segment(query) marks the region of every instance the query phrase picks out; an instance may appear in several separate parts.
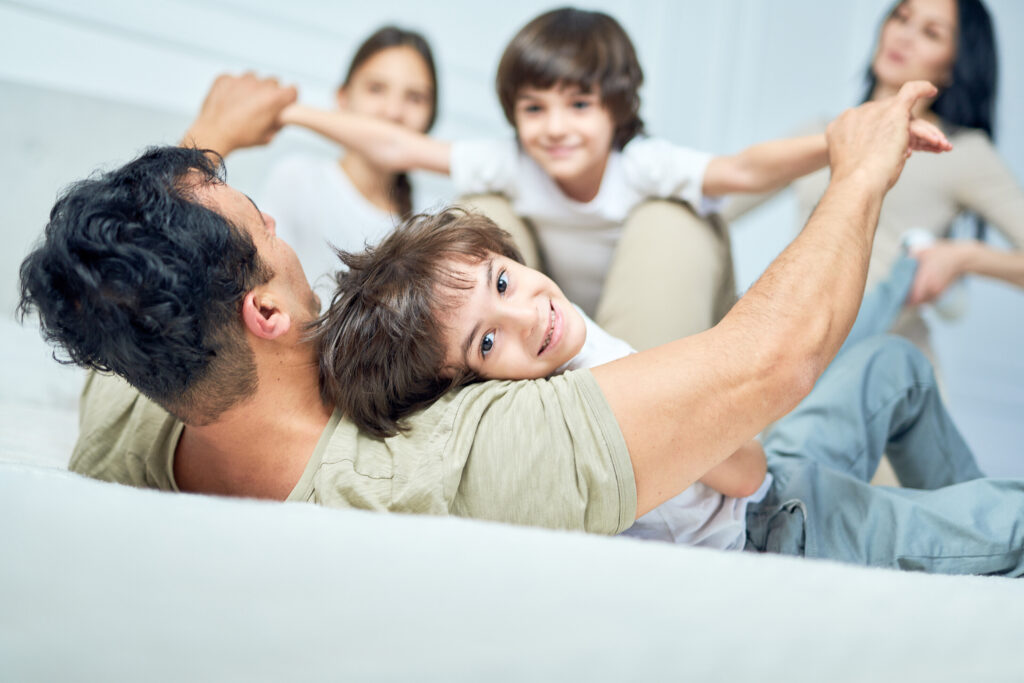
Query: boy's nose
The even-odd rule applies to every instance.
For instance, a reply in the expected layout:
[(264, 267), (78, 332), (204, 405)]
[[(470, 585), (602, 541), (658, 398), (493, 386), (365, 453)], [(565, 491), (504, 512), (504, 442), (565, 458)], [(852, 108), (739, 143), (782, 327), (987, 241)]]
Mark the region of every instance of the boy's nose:
[(549, 111), (546, 121), (546, 131), (549, 136), (559, 136), (565, 133), (565, 118), (563, 114), (557, 110)]
[(506, 325), (525, 340), (530, 338), (535, 332), (538, 325), (538, 315), (536, 307), (531, 302), (524, 300), (523, 301), (511, 302), (507, 304), (503, 313), (506, 320)]

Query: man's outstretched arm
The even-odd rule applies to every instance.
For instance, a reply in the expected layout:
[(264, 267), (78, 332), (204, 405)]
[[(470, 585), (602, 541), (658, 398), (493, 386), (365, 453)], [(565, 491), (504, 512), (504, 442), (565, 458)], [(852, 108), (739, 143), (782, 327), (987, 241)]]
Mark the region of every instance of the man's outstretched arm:
[(595, 368), (592, 372), (615, 415), (629, 450), (636, 482), (639, 516), (700, 479), (770, 423), (792, 409), (809, 392), (843, 342), (855, 318), (864, 289), (868, 262), (882, 199), (899, 176), (907, 154), (911, 108), (917, 99), (934, 95), (935, 87), (923, 82), (907, 83), (896, 97), (882, 102), (871, 102), (845, 113), (830, 125), (828, 133), (832, 179), (828, 189), (802, 233), (773, 263), (719, 324), (708, 331)]

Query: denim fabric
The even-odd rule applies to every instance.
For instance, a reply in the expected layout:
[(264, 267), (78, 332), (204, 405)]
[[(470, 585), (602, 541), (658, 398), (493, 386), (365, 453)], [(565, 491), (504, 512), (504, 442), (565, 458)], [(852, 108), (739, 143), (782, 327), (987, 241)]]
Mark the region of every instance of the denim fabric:
[[(764, 500), (747, 508), (747, 549), (833, 559), (860, 564), (936, 572), (1020, 575), (1024, 570), (1024, 481), (985, 479), (941, 402), (929, 363), (910, 343), (897, 337), (873, 336), (854, 343), (835, 360), (806, 399), (765, 436), (764, 445), (774, 483)], [(878, 487), (867, 483), (885, 451), (904, 488)]]

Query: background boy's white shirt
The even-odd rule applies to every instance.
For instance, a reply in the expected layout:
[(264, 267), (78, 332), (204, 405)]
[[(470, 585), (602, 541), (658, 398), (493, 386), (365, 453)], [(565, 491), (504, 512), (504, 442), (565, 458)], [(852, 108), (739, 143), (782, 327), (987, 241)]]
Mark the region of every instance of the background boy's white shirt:
[(717, 202), (705, 198), (701, 191), (705, 169), (714, 155), (678, 146), (663, 140), (637, 137), (622, 150), (611, 152), (597, 196), (589, 202), (577, 202), (565, 196), (551, 177), (511, 139), (453, 142), (451, 149), (450, 173), (455, 188), (461, 194), (501, 193), (510, 199), (515, 213), (533, 222), (549, 274), (560, 286), (568, 298), (592, 316), (596, 310), (605, 278), (625, 220), (638, 204), (652, 197), (679, 199), (688, 202), (699, 212), (707, 212), (717, 207)]
[[(746, 509), (749, 502), (758, 502), (765, 496), (772, 483), (772, 475), (768, 472), (759, 489), (751, 496), (744, 498), (727, 497), (698, 481), (678, 495), (637, 519), (636, 523), (622, 534), (634, 537), (729, 550), (740, 550), (744, 548), (746, 535)], [(589, 368), (619, 359), (636, 351), (627, 343), (609, 334), (594, 322), (577, 306), (586, 326), (586, 338), (582, 348), (578, 354), (556, 370), (556, 374), (571, 370)]]

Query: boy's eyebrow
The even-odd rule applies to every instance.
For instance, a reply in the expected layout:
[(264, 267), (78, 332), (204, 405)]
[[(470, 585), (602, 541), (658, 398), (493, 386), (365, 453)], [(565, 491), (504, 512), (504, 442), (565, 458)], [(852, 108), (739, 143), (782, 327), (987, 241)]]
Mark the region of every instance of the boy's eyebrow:
[[(463, 359), (467, 367), (469, 367), (469, 351), (473, 341), (478, 333), (482, 323), (478, 320), (466, 338), (463, 345)], [(486, 261), (486, 278), (485, 283), (488, 288), (492, 279), (494, 257), (489, 257)]]

